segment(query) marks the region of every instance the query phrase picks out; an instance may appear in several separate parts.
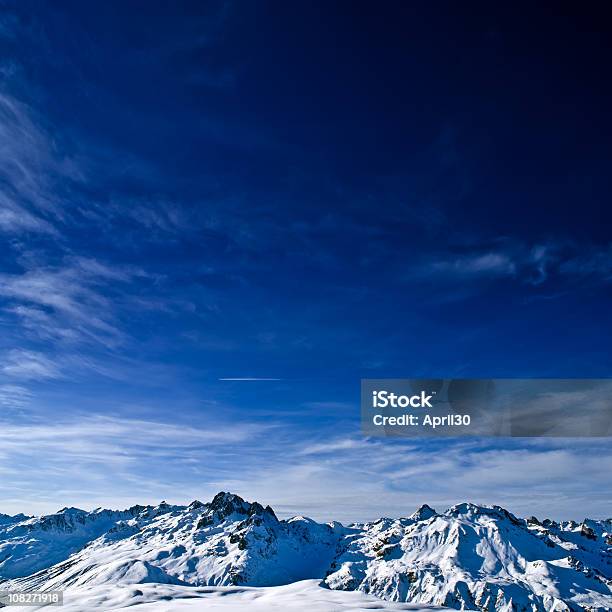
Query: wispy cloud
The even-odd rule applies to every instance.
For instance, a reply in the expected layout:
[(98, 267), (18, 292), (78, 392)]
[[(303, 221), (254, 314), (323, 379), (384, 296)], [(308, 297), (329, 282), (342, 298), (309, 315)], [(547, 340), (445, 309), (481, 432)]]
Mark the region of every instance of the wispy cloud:
[(0, 386), (0, 406), (6, 409), (22, 409), (28, 406), (32, 398), (32, 392), (24, 386), (12, 384), (4, 384)]
[[(15, 424), (5, 421), (0, 429), (0, 464), (6, 496), (3, 511), (50, 511), (67, 503), (83, 506), (152, 502), (163, 498), (178, 503), (211, 496), (218, 490), (233, 490), (249, 498), (272, 504), (283, 517), (303, 512), (320, 520), (367, 520), (385, 516), (406, 516), (424, 502), (441, 510), (461, 501), (503, 505), (517, 514), (582, 519), (584, 514), (599, 518), (608, 514), (611, 494), (601, 487), (612, 467), (612, 454), (606, 441), (587, 440), (568, 447), (563, 440), (531, 441), (510, 440), (488, 444), (486, 440), (434, 441), (426, 447), (415, 442), (368, 439), (358, 436), (302, 438), (272, 423), (259, 425), (243, 421), (223, 422), (206, 416), (197, 424), (114, 416), (76, 415), (69, 420)], [(20, 489), (27, 487), (28, 499), (22, 499)]]
[(122, 340), (123, 334), (114, 321), (114, 309), (108, 294), (108, 283), (125, 283), (138, 276), (142, 276), (142, 272), (136, 269), (117, 266), (110, 267), (94, 259), (77, 258), (66, 260), (62, 267), (33, 267), (20, 274), (0, 274), (0, 295), (9, 300), (6, 310), (14, 315), (31, 334), (41, 339), (66, 340), (86, 340), (98, 342), (106, 346), (115, 346)]
[[(200, 482), (200, 496), (208, 478), (213, 474), (222, 475), (232, 469), (239, 473), (241, 460), (238, 451), (246, 444), (257, 444), (272, 426), (236, 421), (231, 423), (205, 417), (195, 424), (116, 416), (73, 414), (71, 418), (13, 422), (5, 420), (0, 425), (0, 468), (4, 489), (3, 509), (28, 506), (30, 511), (52, 511), (65, 500), (71, 504), (88, 506), (112, 503), (113, 496), (120, 496), (122, 505), (127, 500), (153, 501), (175, 495), (178, 500), (190, 488), (194, 496)], [(25, 500), (19, 501), (25, 488), (28, 492)]]
[[(0, 321), (8, 332), (0, 347), (6, 359), (0, 372), (8, 382), (19, 379), (24, 389), (36, 381), (57, 380), (67, 368), (73, 373), (88, 368), (94, 373), (111, 372), (116, 378), (117, 360), (102, 365), (99, 353), (113, 354), (131, 338), (131, 330), (126, 327), (123, 317), (145, 307), (158, 309), (171, 301), (147, 292), (146, 282), (149, 288), (160, 280), (160, 275), (146, 273), (140, 266), (121, 264), (123, 253), (110, 249), (116, 261), (103, 261), (97, 253), (91, 256), (90, 237), (106, 232), (113, 243), (115, 228), (101, 223), (99, 216), (88, 217), (87, 212), (104, 211), (104, 204), (94, 194), (109, 169), (124, 171), (125, 154), (117, 150), (101, 153), (84, 135), (77, 146), (70, 146), (68, 132), (53, 124), (51, 118), (22, 100), (37, 100), (35, 88), (29, 82), (18, 64), (15, 69), (0, 75), (0, 232), (8, 238), (0, 273)], [(169, 206), (159, 218), (153, 210), (151, 224), (165, 225), (169, 230), (180, 223), (178, 208)], [(3, 401), (17, 405), (21, 400), (6, 391)], [(21, 22), (17, 20), (9, 25), (17, 41)], [(132, 213), (147, 219), (147, 205)], [(130, 202), (123, 202), (126, 217), (132, 212)], [(96, 168), (96, 181), (92, 180), (92, 168)]]
[(10, 377), (25, 380), (40, 380), (60, 378), (62, 376), (60, 370), (53, 361), (43, 354), (32, 351), (20, 349), (15, 349), (8, 352), (4, 360), (1, 370), (4, 374)]
[(54, 227), (47, 221), (29, 212), (25, 209), (9, 199), (5, 194), (0, 194), (0, 230), (9, 233), (19, 233), (23, 231), (30, 232), (36, 232), (56, 235), (57, 233)]
[(71, 181), (80, 180), (79, 171), (72, 159), (62, 156), (54, 147), (53, 141), (42, 127), (32, 119), (33, 111), (10, 95), (5, 93), (0, 93), (0, 230), (13, 233), (30, 232), (58, 235), (55, 223), (62, 219), (63, 212), (54, 186), (57, 180)]
[(600, 248), (590, 247), (583, 249), (573, 257), (561, 262), (559, 266), (560, 273), (575, 277), (588, 277), (596, 279), (601, 279), (607, 282), (612, 281), (612, 244)]
[(590, 441), (570, 448), (561, 441), (529, 444), (513, 441), (488, 446), (483, 440), (437, 444), (429, 446), (348, 437), (304, 445), (287, 463), (265, 468), (235, 484), (248, 494), (274, 504), (287, 514), (309, 512), (322, 519), (365, 520), (385, 516), (405, 516), (425, 502), (441, 510), (462, 501), (502, 505), (519, 514), (583, 519), (584, 512), (599, 518), (609, 515), (610, 494), (600, 486), (612, 468), (612, 454), (606, 441)]
[(612, 245), (594, 246), (585, 249), (583, 245), (577, 245), (570, 242), (548, 242), (531, 246), (508, 239), (503, 239), (493, 248), (484, 248), (477, 245), (467, 252), (439, 254), (437, 257), (431, 256), (411, 267), (407, 278), (411, 280), (443, 278), (450, 281), (465, 282), (492, 279), (510, 279), (526, 285), (539, 286), (550, 280), (590, 280), (607, 283), (612, 279)]
[(345, 412), (352, 409), (355, 409), (355, 405), (349, 402), (329, 401), (315, 401), (313, 402), (305, 402), (303, 407), (309, 408), (314, 410)]
[(68, 421), (25, 423), (18, 425), (4, 423), (0, 432), (3, 450), (12, 449), (19, 452), (26, 450), (23, 444), (29, 440), (38, 449), (45, 447), (47, 451), (63, 451), (64, 455), (104, 463), (111, 458), (99, 450), (102, 445), (107, 452), (112, 447), (115, 455), (131, 461), (137, 461), (145, 457), (160, 455), (176, 457), (190, 450), (199, 450), (210, 445), (223, 445), (245, 441), (269, 429), (269, 427), (245, 423), (236, 423), (231, 427), (220, 427), (212, 421), (195, 426), (159, 420), (149, 420), (126, 417), (94, 415), (90, 416), (74, 416)]
[(477, 255), (467, 255), (448, 260), (433, 261), (429, 266), (429, 272), (435, 274), (444, 274), (462, 276), (511, 276), (516, 274), (517, 267), (513, 260), (507, 254), (491, 252)]
[(358, 440), (353, 438), (345, 438), (343, 439), (331, 440), (327, 442), (315, 444), (302, 448), (299, 452), (300, 455), (310, 455), (331, 454), (347, 450), (362, 448), (368, 444), (362, 440)]

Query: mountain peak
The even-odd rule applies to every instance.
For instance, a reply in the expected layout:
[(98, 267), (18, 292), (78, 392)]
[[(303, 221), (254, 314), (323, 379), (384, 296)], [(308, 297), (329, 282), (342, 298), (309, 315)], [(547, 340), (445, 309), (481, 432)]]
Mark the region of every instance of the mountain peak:
[(408, 518), (419, 521), (422, 520), (427, 520), (433, 516), (437, 515), (437, 512), (427, 504), (423, 504)]
[(221, 512), (224, 515), (228, 515), (234, 512), (246, 513), (250, 505), (244, 499), (237, 495), (229, 492), (225, 492), (221, 491), (214, 496), (213, 500), (209, 503), (209, 507), (213, 510)]
[(4, 525), (9, 524), (21, 522), (31, 518), (30, 516), (25, 515), (21, 513), (16, 515), (11, 515), (0, 513), (0, 525)]
[(445, 513), (445, 515), (455, 517), (464, 516), (468, 518), (471, 518), (478, 515), (491, 516), (499, 518), (504, 518), (516, 523), (521, 522), (514, 515), (502, 507), (495, 505), (491, 506), (485, 505), (480, 505), (470, 502), (463, 502), (450, 507)]
[(55, 514), (72, 515), (83, 514), (87, 514), (87, 511), (84, 510), (76, 507), (65, 507), (61, 509)]

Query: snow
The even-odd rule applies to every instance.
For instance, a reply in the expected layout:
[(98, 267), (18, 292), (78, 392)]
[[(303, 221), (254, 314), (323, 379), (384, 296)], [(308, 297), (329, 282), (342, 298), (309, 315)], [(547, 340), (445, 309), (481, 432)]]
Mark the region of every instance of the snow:
[[(89, 589), (70, 589), (65, 592), (62, 612), (77, 612), (121, 610), (136, 605), (139, 612), (187, 612), (205, 610), (212, 612), (241, 612), (245, 610), (256, 612), (308, 611), (313, 612), (370, 612), (374, 610), (404, 610), (421, 611), (444, 610), (419, 605), (384, 602), (376, 598), (356, 592), (332, 591), (321, 587), (318, 580), (306, 580), (284, 586), (270, 587), (187, 587), (152, 584), (133, 586), (94, 587)], [(43, 610), (36, 607), (11, 606), (15, 610)]]
[[(322, 525), (302, 516), (280, 522), (271, 508), (248, 502), (235, 495), (220, 492), (210, 503), (194, 502), (188, 506), (136, 506), (124, 511), (99, 510), (89, 513), (72, 507), (45, 517), (18, 517), (0, 524), (0, 588), (15, 590), (63, 590), (78, 609), (116, 609), (138, 603), (140, 609), (187, 609), (203, 597), (208, 605), (226, 609), (249, 603), (249, 609), (300, 609), (299, 602), (323, 609), (411, 609), (391, 606), (391, 602), (499, 612), (522, 611), (612, 610), (612, 520), (577, 523), (519, 519), (502, 508), (462, 503), (440, 514), (425, 505), (408, 517), (345, 526), (337, 522)], [(172, 608), (165, 608), (165, 601), (172, 601)]]

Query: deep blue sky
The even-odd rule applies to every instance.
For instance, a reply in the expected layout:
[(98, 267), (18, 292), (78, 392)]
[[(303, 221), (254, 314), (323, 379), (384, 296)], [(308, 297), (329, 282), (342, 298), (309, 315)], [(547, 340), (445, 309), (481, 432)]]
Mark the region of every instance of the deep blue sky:
[[(410, 512), (417, 503), (448, 504), (467, 499), (504, 504), (519, 512), (569, 516), (609, 514), (611, 444), (497, 441), (410, 445), (364, 440), (359, 435), (358, 391), (361, 377), (455, 376), (594, 377), (612, 376), (610, 349), (612, 140), (609, 23), (602, 13), (546, 13), (552, 7), (350, 2), (104, 2), (2, 2), (0, 14), (0, 446), (0, 511), (47, 511), (63, 505), (111, 505), (209, 496), (223, 487), (291, 511), (329, 518), (361, 518)], [(230, 381), (231, 377), (275, 380)]]

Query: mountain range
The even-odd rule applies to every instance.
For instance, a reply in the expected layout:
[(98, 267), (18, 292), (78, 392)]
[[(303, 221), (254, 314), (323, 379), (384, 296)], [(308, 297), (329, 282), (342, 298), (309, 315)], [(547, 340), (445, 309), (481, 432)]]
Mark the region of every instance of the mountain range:
[(65, 508), (54, 514), (37, 517), (0, 515), (0, 591), (64, 591), (64, 610), (119, 609), (141, 603), (143, 610), (196, 609), (206, 599), (206, 609), (229, 609), (225, 602), (243, 610), (247, 602), (256, 610), (297, 609), (330, 610), (451, 608), (494, 612), (535, 611), (612, 611), (612, 520), (557, 521), (519, 518), (501, 507), (462, 503), (439, 513), (425, 504), (408, 517), (345, 525), (338, 522), (322, 524), (301, 516), (280, 521), (271, 507), (248, 502), (235, 494), (220, 492), (208, 504), (196, 500), (187, 506), (162, 503), (156, 506), (136, 506), (121, 510)]

